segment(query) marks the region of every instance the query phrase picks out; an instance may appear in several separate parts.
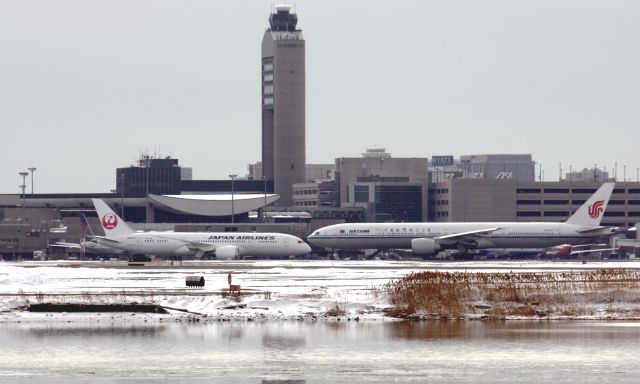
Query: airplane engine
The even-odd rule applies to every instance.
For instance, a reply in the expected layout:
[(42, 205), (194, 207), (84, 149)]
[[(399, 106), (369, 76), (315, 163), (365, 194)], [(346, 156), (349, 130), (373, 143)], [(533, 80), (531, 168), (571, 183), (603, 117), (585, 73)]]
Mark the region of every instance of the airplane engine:
[(416, 238), (411, 241), (411, 246), (413, 254), (417, 256), (429, 256), (437, 254), (441, 249), (440, 245), (438, 244), (436, 240), (425, 238)]
[(217, 259), (222, 259), (226, 260), (235, 259), (239, 257), (239, 251), (238, 247), (234, 246), (224, 246), (216, 248), (215, 253)]

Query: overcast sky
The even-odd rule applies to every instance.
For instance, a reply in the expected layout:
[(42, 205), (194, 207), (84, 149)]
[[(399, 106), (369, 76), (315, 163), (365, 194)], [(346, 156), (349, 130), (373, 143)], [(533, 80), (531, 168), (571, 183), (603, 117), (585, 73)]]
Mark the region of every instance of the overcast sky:
[[(636, 180), (640, 131), (640, 0), (598, 0), (489, 0), (297, 1), (295, 5), (307, 44), (307, 163), (332, 163), (336, 157), (354, 157), (373, 145), (384, 146), (394, 157), (421, 157), (491, 153), (529, 153), (544, 167), (546, 180), (557, 180), (559, 163), (576, 170), (596, 165), (612, 170), (616, 161), (620, 180), (626, 164), (628, 178)], [(35, 192), (107, 192), (115, 187), (115, 168), (132, 164), (144, 151), (179, 158), (182, 165), (192, 167), (195, 179), (226, 178), (229, 173), (247, 174), (246, 165), (260, 160), (260, 45), (273, 1), (57, 0), (0, 0), (0, 193), (16, 193), (21, 182), (18, 172), (35, 165)]]

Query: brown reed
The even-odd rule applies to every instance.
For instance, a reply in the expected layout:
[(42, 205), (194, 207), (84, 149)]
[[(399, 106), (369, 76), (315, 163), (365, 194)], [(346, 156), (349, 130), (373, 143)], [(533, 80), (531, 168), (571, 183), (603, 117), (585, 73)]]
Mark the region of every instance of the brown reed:
[[(485, 303), (490, 309), (483, 312), (490, 317), (520, 316), (524, 317), (547, 316), (554, 312), (582, 314), (590, 311), (580, 309), (579, 303), (595, 302), (623, 300), (625, 296), (631, 298), (640, 293), (640, 271), (619, 268), (566, 272), (502, 272), (490, 273), (425, 271), (413, 273), (385, 285), (382, 290), (387, 294), (393, 307), (385, 311), (392, 316), (403, 316), (420, 313), (430, 317), (458, 317), (477, 312), (477, 306), (473, 303)], [(554, 306), (566, 306), (570, 304), (575, 306), (553, 311)], [(640, 305), (636, 300), (635, 306)]]

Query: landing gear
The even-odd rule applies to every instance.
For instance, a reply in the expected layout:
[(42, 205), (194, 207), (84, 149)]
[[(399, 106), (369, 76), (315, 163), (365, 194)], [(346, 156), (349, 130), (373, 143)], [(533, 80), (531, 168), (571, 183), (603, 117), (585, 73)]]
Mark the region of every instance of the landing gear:
[(128, 261), (131, 262), (151, 262), (152, 260), (150, 257), (143, 254), (135, 254), (131, 256), (130, 256)]
[(466, 251), (461, 252), (457, 252), (452, 255), (453, 256), (452, 259), (455, 260), (474, 260), (475, 254), (465, 250)]
[(347, 250), (334, 250), (334, 252), (329, 254), (330, 259), (337, 260), (346, 260), (363, 259), (363, 254), (355, 251)]

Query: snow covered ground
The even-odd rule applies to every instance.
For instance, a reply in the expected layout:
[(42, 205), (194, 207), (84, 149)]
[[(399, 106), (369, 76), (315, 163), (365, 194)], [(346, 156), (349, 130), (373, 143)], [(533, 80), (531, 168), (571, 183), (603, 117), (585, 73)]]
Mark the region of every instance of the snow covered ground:
[[(156, 319), (173, 318), (177, 319), (192, 318), (193, 314), (206, 315), (208, 319), (311, 319), (321, 317), (336, 307), (345, 310), (344, 318), (383, 319), (382, 309), (389, 306), (384, 296), (377, 290), (386, 283), (412, 272), (424, 270), (495, 272), (500, 271), (528, 272), (545, 271), (571, 271), (587, 269), (612, 268), (640, 269), (640, 261), (590, 261), (583, 265), (580, 261), (553, 262), (547, 261), (487, 261), (455, 262), (377, 261), (209, 261), (185, 262), (179, 266), (173, 266), (168, 262), (149, 263), (145, 266), (128, 266), (126, 262), (94, 262), (62, 261), (0, 263), (0, 322), (33, 321), (56, 319), (80, 320), (90, 318), (104, 318), (105, 314), (71, 313), (31, 313), (22, 309), (28, 304), (41, 302), (98, 304), (109, 303), (152, 303), (175, 309), (168, 315), (142, 314), (109, 314), (110, 317)], [(203, 276), (206, 282), (204, 288), (186, 288), (185, 283), (186, 276)], [(240, 285), (242, 294), (239, 301), (227, 295), (229, 273), (232, 277), (232, 284)]]

